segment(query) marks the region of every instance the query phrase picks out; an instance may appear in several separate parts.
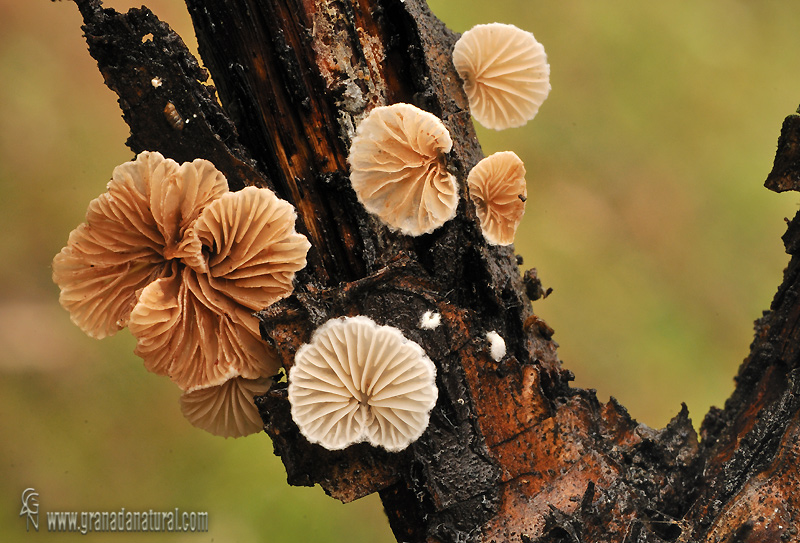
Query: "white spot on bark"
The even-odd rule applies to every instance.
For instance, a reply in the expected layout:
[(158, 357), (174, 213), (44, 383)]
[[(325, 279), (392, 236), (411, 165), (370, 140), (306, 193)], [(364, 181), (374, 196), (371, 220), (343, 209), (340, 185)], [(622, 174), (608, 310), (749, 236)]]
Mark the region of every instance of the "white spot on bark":
[(490, 354), (495, 361), (500, 361), (506, 354), (506, 345), (504, 339), (495, 331), (491, 331), (486, 334), (486, 337), (490, 344)]
[(436, 329), (441, 323), (441, 316), (439, 313), (428, 310), (421, 317), (419, 326), (423, 329), (430, 330)]

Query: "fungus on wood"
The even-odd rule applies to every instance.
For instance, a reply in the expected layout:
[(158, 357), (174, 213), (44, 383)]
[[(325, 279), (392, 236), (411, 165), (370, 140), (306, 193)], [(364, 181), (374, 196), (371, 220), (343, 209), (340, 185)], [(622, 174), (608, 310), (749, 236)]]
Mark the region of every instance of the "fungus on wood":
[(495, 245), (510, 245), (514, 242), (515, 234), (524, 214), (527, 197), (526, 171), (523, 162), (513, 151), (496, 152), (482, 160), (468, 173), (467, 181), (470, 197), (476, 207), (476, 212), (480, 221), (481, 231), (488, 242)]
[(430, 233), (455, 216), (459, 196), (456, 178), (447, 168), (446, 155), (452, 149), (452, 141), (446, 127), (437, 117), (410, 104), (398, 103), (372, 109), (360, 123), (351, 144), (348, 159), (352, 186), (361, 204), (390, 228), (411, 236)]
[(435, 405), (438, 393), (435, 383), (436, 368), (418, 344), (405, 338), (397, 328), (379, 325), (365, 316), (356, 316), (330, 320), (314, 332), (310, 342), (299, 349), (289, 373), (288, 396), (294, 420), (302, 434), (312, 443), (318, 443), (329, 450), (339, 450), (364, 441), (392, 452), (400, 451), (419, 438), (427, 427), (431, 410)]
[(453, 62), (464, 83), (464, 89), (469, 99), (471, 111), (476, 120), (486, 127), (498, 130), (522, 126), (535, 117), (550, 91), (550, 69), (543, 45), (537, 41), (531, 33), (509, 24), (492, 23), (477, 25), (463, 34), (453, 47)]
[[(534, 312), (526, 292), (541, 292), (522, 281), (512, 247), (492, 246), (483, 239), (464, 180), (482, 156), (471, 122), (469, 104), (450, 58), (457, 36), (435, 18), (422, 0), (186, 0), (197, 31), (200, 51), (219, 91), (220, 107), (206, 77), (177, 36), (144, 7), (122, 14), (103, 9), (99, 0), (75, 0), (84, 18), (87, 42), (109, 87), (119, 95), (133, 151), (153, 150), (180, 162), (206, 157), (239, 189), (247, 185), (269, 187), (298, 210), (298, 228), (311, 242), (307, 268), (297, 274), (297, 288), (291, 295), (259, 312), (262, 335), (274, 348), (284, 368), (290, 368), (299, 349), (327, 320), (359, 315), (395, 329), (422, 348), (435, 365), (438, 400), (424, 435), (396, 454), (362, 443), (332, 452), (305, 439), (292, 419), (285, 384), (275, 386), (256, 402), (291, 484), (319, 485), (343, 502), (379, 491), (396, 538), (403, 541), (779, 541), (797, 524), (798, 388), (800, 218), (792, 220), (784, 240), (792, 259), (770, 311), (759, 322), (751, 353), (738, 372), (736, 390), (723, 409), (715, 409), (704, 419), (699, 442), (685, 408), (661, 431), (637, 423), (615, 399), (601, 405), (594, 392), (570, 387), (571, 373), (561, 368), (551, 330)], [(360, 204), (348, 180), (348, 150), (358, 123), (370, 109), (400, 102), (409, 103), (442, 119), (453, 141), (448, 167), (458, 181), (459, 203), (455, 217), (431, 232), (414, 238), (382, 226)], [(798, 173), (794, 121), (787, 121), (771, 186), (794, 189)], [(485, 333), (492, 330), (505, 341), (505, 355), (493, 357)]]
[(254, 397), (265, 394), (273, 384), (273, 379), (264, 377), (249, 379), (238, 376), (229, 379), (221, 384), (184, 392), (180, 399), (181, 410), (185, 418), (193, 425), (215, 435), (225, 437), (241, 437), (262, 431), (263, 424), (254, 403)]
[(287, 296), (292, 290), (295, 273), (306, 265), (307, 239), (295, 231), (296, 214), (290, 204), (277, 198), (271, 190), (252, 186), (230, 193), (226, 178), (208, 160), (198, 159), (180, 164), (156, 152), (145, 151), (129, 162), (115, 168), (106, 192), (90, 202), (85, 221), (70, 234), (68, 244), (53, 260), (53, 278), (61, 290), (59, 300), (77, 325), (91, 336), (99, 339), (128, 326), (137, 341), (135, 351), (149, 371), (170, 377), (184, 392), (182, 411), (193, 424), (221, 435), (238, 437), (261, 429), (251, 421), (258, 418), (252, 396), (242, 395), (245, 390), (267, 391), (265, 383), (277, 374), (281, 364), (274, 349), (263, 341), (253, 312)]

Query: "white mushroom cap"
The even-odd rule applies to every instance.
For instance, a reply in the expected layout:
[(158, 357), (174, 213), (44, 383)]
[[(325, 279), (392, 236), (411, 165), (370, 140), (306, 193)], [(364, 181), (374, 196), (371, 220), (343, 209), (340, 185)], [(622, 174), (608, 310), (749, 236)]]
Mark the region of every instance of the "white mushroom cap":
[(509, 245), (513, 243), (516, 231), (523, 216), (527, 194), (524, 163), (513, 151), (494, 153), (480, 161), (470, 172), (467, 179), (470, 197), (474, 203), (484, 236), (488, 242), (494, 245)]
[(452, 140), (446, 127), (437, 117), (410, 104), (399, 103), (374, 108), (358, 127), (352, 142), (348, 159), (351, 169), (350, 180), (359, 200), (369, 212), (377, 216), (390, 227), (412, 236), (431, 232), (454, 217), (458, 203), (457, 181), (447, 170), (444, 155), (452, 149)]
[(486, 127), (498, 130), (521, 126), (534, 117), (550, 91), (550, 69), (543, 46), (529, 33), (509, 24), (493, 23), (478, 25), (463, 34), (456, 44), (453, 53), (454, 66), (463, 80), (471, 111), (476, 120)]
[(181, 410), (186, 419), (195, 426), (216, 435), (224, 437), (241, 437), (261, 431), (263, 424), (253, 400), (254, 396), (262, 395), (268, 391), (273, 381), (269, 378), (248, 379), (235, 377), (219, 385), (186, 392), (180, 398)]
[(380, 326), (365, 316), (331, 319), (315, 331), (310, 342), (299, 349), (289, 373), (288, 393), (292, 416), (303, 435), (310, 441), (331, 450), (343, 449), (362, 440), (394, 452), (402, 450), (421, 436), (428, 424), (430, 411), (436, 403), (438, 392), (435, 383), (435, 366), (418, 344), (404, 337), (398, 329), (388, 326)]

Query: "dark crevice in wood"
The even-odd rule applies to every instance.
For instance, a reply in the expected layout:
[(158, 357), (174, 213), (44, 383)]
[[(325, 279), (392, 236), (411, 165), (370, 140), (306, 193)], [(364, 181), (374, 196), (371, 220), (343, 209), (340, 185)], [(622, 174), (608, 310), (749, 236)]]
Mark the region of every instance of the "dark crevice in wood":
[(313, 23), (307, 19), (302, 6), (291, 2), (258, 2), (254, 0), (238, 0), (222, 3), (186, 0), (197, 31), (200, 52), (219, 87), (221, 101), (241, 132), (241, 139), (273, 182), (277, 194), (296, 206), (300, 219), (299, 230), (308, 235), (313, 247), (309, 257), (310, 267), (320, 284), (329, 285), (359, 277), (365, 273), (359, 231), (345, 217), (364, 212), (335, 195), (329, 181), (334, 176), (346, 170), (347, 146), (330, 127), (337, 125), (336, 115), (309, 50), (309, 33)]
[(157, 151), (179, 162), (203, 158), (210, 160), (225, 174), (232, 191), (248, 185), (267, 186), (267, 182), (245, 149), (239, 144), (236, 127), (223, 112), (216, 100), (214, 87), (204, 84), (209, 77), (189, 52), (180, 37), (146, 8), (130, 10), (127, 14), (120, 14), (110, 9), (103, 9), (100, 0), (78, 0), (78, 5), (84, 20), (83, 28), (90, 53), (96, 60), (107, 85), (118, 95), (123, 118), (132, 131), (127, 144), (136, 153), (146, 150)]

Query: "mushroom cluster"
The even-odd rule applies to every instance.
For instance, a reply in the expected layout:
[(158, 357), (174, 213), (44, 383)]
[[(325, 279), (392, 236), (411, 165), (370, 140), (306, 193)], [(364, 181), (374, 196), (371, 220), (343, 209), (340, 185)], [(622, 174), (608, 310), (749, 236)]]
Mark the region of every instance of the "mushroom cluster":
[[(452, 147), (452, 139), (443, 122), (432, 114), (405, 102), (391, 105), (375, 107), (359, 124), (349, 152), (350, 180), (357, 197), (366, 210), (377, 217), (390, 228), (415, 237), (432, 232), (454, 217), (459, 201), (458, 182), (448, 168), (446, 158)], [(494, 23), (476, 26), (464, 33), (454, 46), (452, 57), (454, 66), (462, 79), (472, 114), (481, 124), (498, 130), (522, 125), (535, 116), (551, 89), (549, 79), (550, 69), (543, 46), (530, 33), (508, 24)], [(470, 197), (474, 203), (484, 237), (492, 245), (511, 245), (523, 214), (527, 195), (524, 164), (513, 152), (496, 153), (479, 162), (469, 174), (467, 181)]]
[(92, 337), (104, 338), (127, 326), (137, 340), (136, 351), (149, 371), (170, 377), (184, 392), (181, 401), (183, 414), (196, 426), (226, 437), (236, 437), (260, 431), (261, 425), (252, 397), (267, 390), (280, 365), (277, 354), (261, 340), (254, 313), (292, 293), (294, 273), (305, 267), (309, 241), (295, 230), (295, 209), (267, 189), (251, 187), (230, 193), (225, 177), (209, 161), (198, 159), (181, 165), (155, 152), (142, 152), (135, 160), (116, 167), (105, 192), (89, 204), (85, 222), (70, 234), (68, 244), (53, 260), (53, 281), (61, 288), (60, 303), (68, 310), (74, 323)]
[(310, 341), (298, 350), (288, 377), (288, 392), (292, 417), (303, 435), (312, 443), (317, 443), (330, 450), (338, 450), (363, 441), (390, 451), (400, 451), (420, 437), (428, 425), (430, 412), (436, 403), (438, 392), (435, 383), (436, 367), (418, 344), (406, 338), (397, 328), (379, 325), (365, 316), (331, 319), (315, 331)]
[[(461, 78), (473, 117), (486, 127), (498, 130), (521, 126), (534, 118), (550, 91), (550, 69), (544, 48), (530, 33), (509, 24), (494, 23), (478, 25), (464, 33), (456, 43), (452, 55), (453, 64)], [(515, 153), (508, 151), (494, 154), (480, 161), (469, 173), (467, 183), (470, 197), (474, 204), (485, 240), (494, 245), (509, 245), (513, 243), (516, 231), (524, 213), (527, 194), (524, 165)]]

